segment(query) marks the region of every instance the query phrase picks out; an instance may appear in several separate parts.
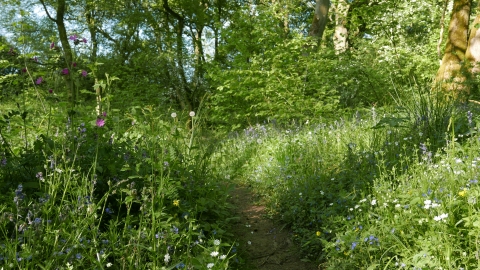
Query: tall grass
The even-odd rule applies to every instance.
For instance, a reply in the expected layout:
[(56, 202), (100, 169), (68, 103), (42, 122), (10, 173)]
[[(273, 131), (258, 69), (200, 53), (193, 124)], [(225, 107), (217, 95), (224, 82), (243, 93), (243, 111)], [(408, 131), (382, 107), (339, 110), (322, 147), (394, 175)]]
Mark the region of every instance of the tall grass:
[(297, 130), (278, 130), (271, 127), (259, 125), (246, 129), (244, 133), (226, 141), (222, 149), (224, 156), (231, 157), (221, 162), (224, 170), (253, 186), (255, 190), (266, 198), (271, 215), (287, 223), (305, 252), (305, 256), (329, 269), (475, 269), (479, 267), (478, 253), (479, 203), (478, 169), (480, 138), (477, 133), (478, 110), (468, 106), (443, 102), (422, 94), (408, 104), (406, 108), (389, 112), (375, 109), (325, 123), (305, 125)]
[[(228, 186), (219, 183), (210, 169), (208, 149), (200, 145), (194, 133), (199, 126), (186, 124), (195, 121), (190, 115), (163, 115), (151, 107), (134, 109), (125, 115), (115, 111), (98, 117), (84, 111), (60, 121), (38, 121), (11, 110), (2, 112), (9, 120), (9, 124), (22, 123), (15, 127), (1, 126), (2, 138), (0, 177), (4, 194), (0, 208), (0, 265), (7, 268), (28, 269), (193, 269), (226, 269), (234, 255), (231, 251), (232, 243), (227, 230), (229, 217)], [(23, 130), (29, 130), (32, 136), (21, 136)], [(34, 130), (26, 122), (38, 122)]]

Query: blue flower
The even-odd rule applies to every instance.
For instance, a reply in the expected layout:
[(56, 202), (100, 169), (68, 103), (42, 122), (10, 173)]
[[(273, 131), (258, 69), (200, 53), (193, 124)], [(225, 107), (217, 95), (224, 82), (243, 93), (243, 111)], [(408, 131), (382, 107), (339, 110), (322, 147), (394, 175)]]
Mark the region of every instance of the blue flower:
[(351, 246), (351, 250), (354, 250), (357, 245), (356, 241), (355, 243), (354, 241)]

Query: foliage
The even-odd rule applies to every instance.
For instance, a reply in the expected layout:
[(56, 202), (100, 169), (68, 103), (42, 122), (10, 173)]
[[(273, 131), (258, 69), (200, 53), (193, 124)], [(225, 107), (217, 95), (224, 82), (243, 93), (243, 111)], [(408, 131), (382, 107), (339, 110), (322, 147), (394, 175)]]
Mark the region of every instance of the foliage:
[[(441, 102), (436, 103), (433, 98), (418, 92), (410, 103), (405, 103), (411, 111), (407, 114), (403, 111), (383, 112), (373, 109), (369, 111), (359, 111), (351, 118), (342, 118), (332, 123), (306, 125), (295, 130), (277, 130), (267, 126), (254, 126), (224, 143), (222, 154), (234, 157), (222, 163), (226, 172), (251, 185), (268, 201), (271, 216), (287, 223), (309, 258), (319, 262), (327, 269), (397, 269), (413, 267), (420, 268), (477, 268), (477, 245), (466, 235), (476, 227), (477, 152), (479, 139), (477, 135), (478, 108)], [(419, 124), (418, 115), (425, 115), (424, 124)]]

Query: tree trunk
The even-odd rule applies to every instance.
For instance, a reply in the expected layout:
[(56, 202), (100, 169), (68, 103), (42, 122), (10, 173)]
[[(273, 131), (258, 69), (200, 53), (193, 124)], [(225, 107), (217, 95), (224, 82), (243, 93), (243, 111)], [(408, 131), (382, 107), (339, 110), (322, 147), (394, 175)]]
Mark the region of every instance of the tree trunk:
[[(480, 14), (478, 14), (478, 7), (477, 9), (477, 14), (475, 19), (473, 23), (473, 26), (469, 35), (468, 48), (467, 46), (466, 56), (469, 66), (469, 72), (474, 76), (480, 73), (480, 68), (479, 64), (480, 60), (480, 31), (477, 30), (480, 28)], [(480, 6), (480, 1), (479, 4)]]
[(454, 98), (458, 98), (460, 94), (468, 94), (469, 92), (468, 86), (465, 82), (469, 76), (464, 64), (467, 48), (467, 39), (469, 24), (469, 20), (471, 8), (471, 0), (454, 0), (454, 4), (450, 21), (447, 42), (441, 65), (437, 73), (435, 80), (435, 90), (443, 90), (452, 94)]
[(311, 27), (309, 33), (309, 35), (316, 38), (319, 44), (321, 40), (327, 23), (328, 18), (329, 4), (329, 0), (316, 0), (316, 3), (314, 16)]
[(345, 1), (339, 0), (335, 8), (335, 30), (333, 40), (336, 54), (340, 54), (348, 49), (348, 44), (347, 40), (348, 36), (348, 31), (346, 27), (346, 22), (349, 9), (350, 5)]

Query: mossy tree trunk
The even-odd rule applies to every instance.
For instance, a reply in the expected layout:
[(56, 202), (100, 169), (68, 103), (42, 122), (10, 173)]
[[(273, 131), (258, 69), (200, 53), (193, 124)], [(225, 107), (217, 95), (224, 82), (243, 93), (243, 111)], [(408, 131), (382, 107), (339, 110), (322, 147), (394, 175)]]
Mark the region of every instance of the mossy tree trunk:
[(442, 61), (436, 76), (434, 90), (442, 90), (453, 96), (455, 99), (469, 94), (469, 88), (467, 82), (467, 80), (470, 76), (465, 64), (468, 44), (468, 36), (469, 22), (472, 0), (454, 0), (451, 18), (449, 25), (448, 37)]

